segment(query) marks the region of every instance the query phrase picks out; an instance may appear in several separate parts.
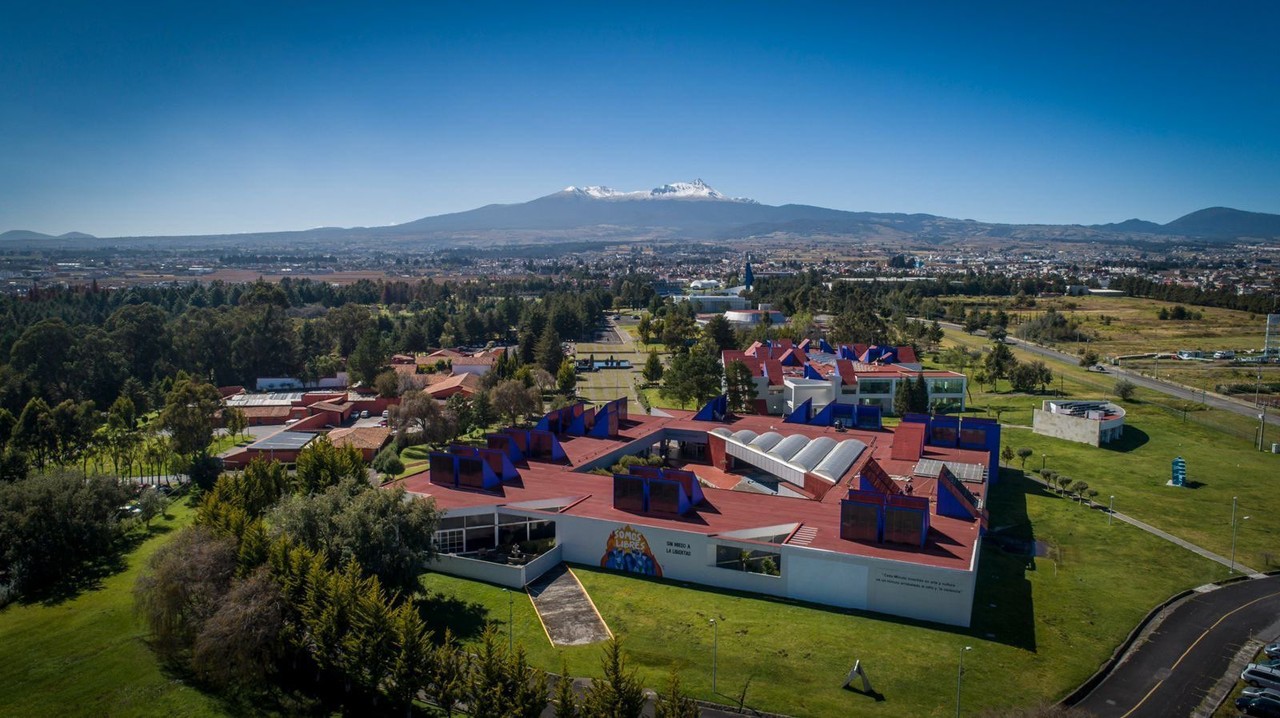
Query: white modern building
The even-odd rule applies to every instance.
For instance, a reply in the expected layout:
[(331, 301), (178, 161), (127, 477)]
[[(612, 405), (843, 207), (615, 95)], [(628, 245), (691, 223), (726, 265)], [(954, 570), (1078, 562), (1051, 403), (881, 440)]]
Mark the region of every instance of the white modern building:
[(780, 340), (769, 344), (758, 343), (744, 351), (728, 350), (722, 352), (722, 364), (726, 366), (735, 361), (741, 361), (751, 370), (756, 391), (755, 412), (763, 414), (790, 414), (808, 400), (815, 412), (832, 403), (878, 407), (886, 414), (892, 414), (899, 383), (924, 378), (931, 407), (952, 411), (963, 411), (966, 404), (967, 378), (961, 373), (939, 370), (923, 370), (911, 347), (878, 347), (862, 345), (825, 347), (834, 351), (825, 351), (807, 341), (794, 346), (789, 340)]

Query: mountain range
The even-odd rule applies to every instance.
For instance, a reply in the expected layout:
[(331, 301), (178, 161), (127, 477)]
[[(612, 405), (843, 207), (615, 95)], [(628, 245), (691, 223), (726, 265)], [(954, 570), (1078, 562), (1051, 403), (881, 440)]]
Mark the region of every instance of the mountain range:
[[(769, 205), (745, 198), (727, 197), (700, 180), (667, 184), (647, 191), (623, 191), (601, 186), (572, 187), (519, 204), (492, 204), (461, 212), (431, 216), (401, 224), (381, 227), (327, 228), (300, 231), (182, 238), (188, 240), (288, 241), (307, 240), (319, 243), (369, 239), (414, 240), (452, 244), (494, 241), (647, 237), (654, 238), (743, 239), (777, 237), (915, 238), (936, 241), (986, 237), (1031, 240), (1075, 239), (1080, 240), (1186, 238), (1210, 241), (1280, 238), (1280, 215), (1216, 207), (1196, 211), (1163, 225), (1138, 219), (1098, 225), (1001, 224), (949, 218), (934, 215), (845, 211), (803, 204)], [(22, 230), (0, 233), (0, 240), (93, 240), (92, 234), (70, 233), (58, 237)]]

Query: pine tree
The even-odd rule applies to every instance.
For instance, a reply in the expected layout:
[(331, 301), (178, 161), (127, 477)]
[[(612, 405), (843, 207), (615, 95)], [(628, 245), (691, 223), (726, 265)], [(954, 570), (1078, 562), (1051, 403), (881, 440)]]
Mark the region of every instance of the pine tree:
[(920, 413), (927, 413), (930, 408), (929, 395), (927, 383), (923, 373), (917, 375), (912, 391), (912, 411)]
[(555, 718), (579, 718), (579, 712), (577, 702), (577, 697), (573, 689), (573, 680), (569, 673), (567, 662), (562, 658), (561, 675), (557, 681), (554, 702), (556, 707)]
[(655, 383), (662, 379), (664, 368), (656, 351), (650, 351), (641, 374), (645, 380), (650, 383)]
[(543, 672), (530, 666), (523, 646), (517, 645), (513, 656), (509, 658), (508, 672), (508, 694), (509, 705), (507, 714), (513, 718), (539, 718), (547, 706), (549, 696), (547, 687), (546, 676)]
[(509, 668), (505, 651), (500, 648), (495, 627), (491, 624), (486, 627), (471, 663), (467, 681), (467, 707), (470, 714), (478, 716), (502, 716), (507, 714), (508, 700), (507, 687)]
[(404, 706), (408, 717), (412, 714), (412, 704), (418, 693), (426, 688), (429, 676), (433, 673), (432, 661), (435, 656), (430, 643), (430, 635), (416, 607), (406, 601), (397, 608), (392, 617), (391, 626), (395, 652), (388, 669), (388, 691), (393, 699)]
[(575, 389), (577, 380), (576, 375), (576, 368), (574, 362), (570, 359), (565, 358), (561, 363), (556, 375), (557, 385), (558, 390), (565, 395), (571, 395)]
[(698, 718), (701, 712), (696, 701), (683, 692), (677, 672), (673, 669), (670, 674), (667, 688), (665, 692), (660, 694), (655, 705), (655, 718)]
[(444, 710), (447, 716), (452, 716), (453, 709), (466, 697), (468, 686), (468, 663), (466, 654), (460, 650), (450, 630), (446, 628), (442, 643), (434, 649), (430, 663), (431, 671), (427, 689), (428, 693), (437, 706)]
[(902, 378), (897, 381), (894, 397), (893, 404), (894, 413), (901, 416), (912, 411), (912, 403), (913, 395), (912, 384), (910, 379)]
[(554, 376), (558, 371), (565, 357), (561, 342), (561, 337), (549, 322), (547, 327), (543, 332), (537, 343), (535, 350), (535, 363)]
[(637, 718), (641, 716), (645, 701), (643, 690), (634, 672), (627, 670), (625, 658), (622, 652), (622, 641), (614, 636), (606, 644), (602, 661), (603, 677), (593, 681), (584, 698), (582, 705), (583, 714), (593, 716), (607, 716), (611, 718)]

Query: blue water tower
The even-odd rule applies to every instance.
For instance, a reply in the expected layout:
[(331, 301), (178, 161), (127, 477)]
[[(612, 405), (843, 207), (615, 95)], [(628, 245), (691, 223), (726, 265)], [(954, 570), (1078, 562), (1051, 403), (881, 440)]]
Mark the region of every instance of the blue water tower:
[(1186, 462), (1183, 458), (1179, 456), (1172, 461), (1172, 474), (1171, 485), (1178, 487), (1184, 487), (1186, 478)]

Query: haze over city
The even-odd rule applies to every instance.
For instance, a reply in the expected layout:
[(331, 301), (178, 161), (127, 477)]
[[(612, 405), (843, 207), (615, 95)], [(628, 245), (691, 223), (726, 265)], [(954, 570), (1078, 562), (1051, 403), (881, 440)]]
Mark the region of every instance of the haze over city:
[(1278, 11), (1270, 2), (1243, 2), (1209, 13), (1202, 4), (1179, 2), (1151, 7), (1100, 2), (1062, 6), (926, 3), (909, 8), (724, 3), (700, 6), (579, 4), (402, 5), (355, 9), (342, 4), (261, 5), (12, 4), (0, 12), (0, 41), (8, 60), (0, 68), (0, 228), (108, 236), (245, 232), (388, 224), (495, 203), (523, 202), (575, 184), (637, 190), (701, 176), (728, 196), (874, 212), (918, 212), (995, 222), (1090, 224), (1140, 218), (1162, 223), (1212, 205), (1280, 213), (1280, 95), (1271, 91), (1278, 66), (1272, 35)]

